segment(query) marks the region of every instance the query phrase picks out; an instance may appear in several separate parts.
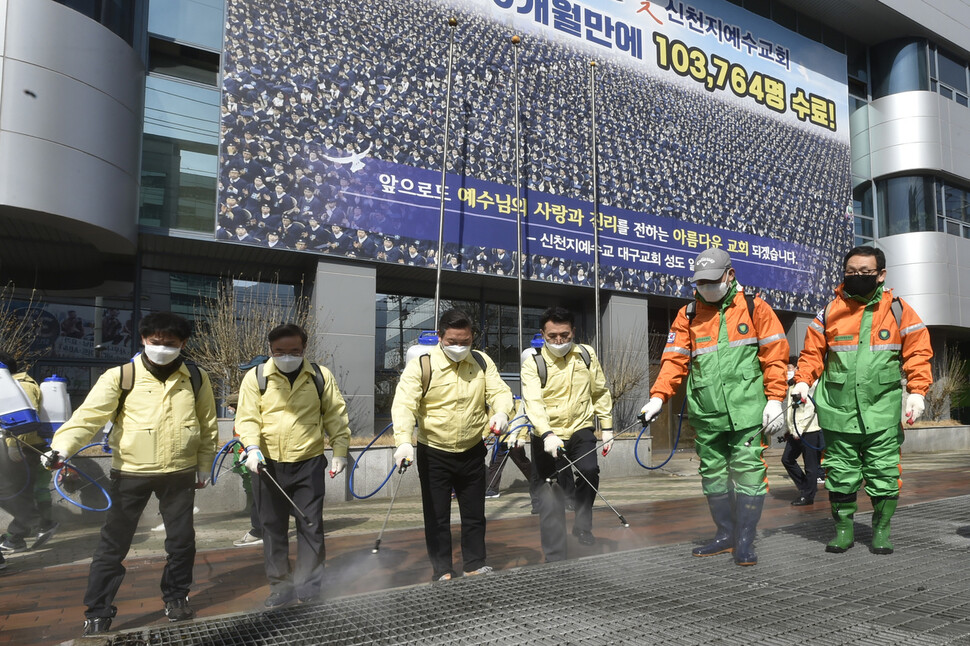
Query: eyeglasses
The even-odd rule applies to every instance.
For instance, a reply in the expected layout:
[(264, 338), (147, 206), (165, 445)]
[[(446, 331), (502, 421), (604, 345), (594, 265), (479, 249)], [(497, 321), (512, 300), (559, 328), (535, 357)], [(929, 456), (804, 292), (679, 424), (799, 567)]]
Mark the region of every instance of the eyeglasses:
[(272, 353), (272, 357), (279, 358), (287, 356), (296, 357), (303, 357), (303, 351), (296, 351), (289, 353), (281, 352), (277, 351)]
[(569, 341), (572, 335), (571, 333), (565, 333), (561, 334), (553, 334), (545, 335), (545, 339), (548, 341), (553, 342), (563, 343)]
[(880, 272), (877, 270), (866, 270), (864, 271), (845, 271), (844, 274), (846, 277), (855, 276), (873, 276), (878, 274)]

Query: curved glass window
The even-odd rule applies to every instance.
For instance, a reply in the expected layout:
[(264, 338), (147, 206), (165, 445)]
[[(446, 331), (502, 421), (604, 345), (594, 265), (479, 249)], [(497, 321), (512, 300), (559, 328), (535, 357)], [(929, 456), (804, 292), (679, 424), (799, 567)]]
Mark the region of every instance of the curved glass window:
[(912, 176), (880, 180), (875, 183), (879, 208), (879, 234), (885, 236), (918, 231), (935, 231), (934, 181), (932, 177)]
[(929, 90), (929, 74), (926, 42), (922, 40), (894, 40), (872, 47), (870, 60), (872, 79), (872, 98), (876, 99), (896, 93), (921, 90)]

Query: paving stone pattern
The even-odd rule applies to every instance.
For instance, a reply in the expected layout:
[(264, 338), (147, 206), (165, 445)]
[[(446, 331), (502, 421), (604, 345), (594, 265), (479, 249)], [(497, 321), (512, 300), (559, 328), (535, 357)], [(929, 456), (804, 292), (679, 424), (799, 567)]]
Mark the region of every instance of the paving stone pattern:
[(887, 646), (970, 644), (970, 579), (967, 572), (970, 541), (970, 495), (901, 507), (893, 520), (894, 555), (878, 556), (868, 552), (871, 513), (856, 515), (856, 546), (843, 555), (824, 553), (824, 544), (831, 536), (831, 521), (815, 520), (759, 533), (759, 566), (739, 568), (726, 556), (691, 558), (692, 543), (682, 543), (496, 572), (489, 575), (347, 597), (256, 614), (225, 616), (110, 635), (110, 646), (167, 645), (350, 645), (455, 644), (614, 645), (624, 644), (777, 646), (805, 644)]

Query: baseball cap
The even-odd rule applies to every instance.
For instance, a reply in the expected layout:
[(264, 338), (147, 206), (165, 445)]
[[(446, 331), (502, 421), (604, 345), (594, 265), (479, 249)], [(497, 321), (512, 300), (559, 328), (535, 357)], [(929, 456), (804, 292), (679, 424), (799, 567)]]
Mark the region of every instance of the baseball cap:
[(720, 248), (709, 248), (698, 255), (695, 260), (694, 265), (694, 273), (692, 281), (705, 280), (719, 280), (725, 271), (731, 267), (731, 260), (729, 254)]

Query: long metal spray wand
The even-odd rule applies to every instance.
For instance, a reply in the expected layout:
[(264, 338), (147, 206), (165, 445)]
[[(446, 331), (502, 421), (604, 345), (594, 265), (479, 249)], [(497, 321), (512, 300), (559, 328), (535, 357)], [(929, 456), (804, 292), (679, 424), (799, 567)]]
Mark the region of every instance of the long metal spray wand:
[(446, 97), (442, 163), (441, 174), (439, 223), (438, 242), (436, 259), (436, 278), (434, 312), (434, 321), (436, 326), (439, 318), (441, 281), (443, 260), (443, 239), (446, 198), (446, 178), (449, 150), (450, 128), (450, 109), (452, 86), (452, 76), (457, 19), (451, 16), (448, 20), (450, 32), (446, 86)]

